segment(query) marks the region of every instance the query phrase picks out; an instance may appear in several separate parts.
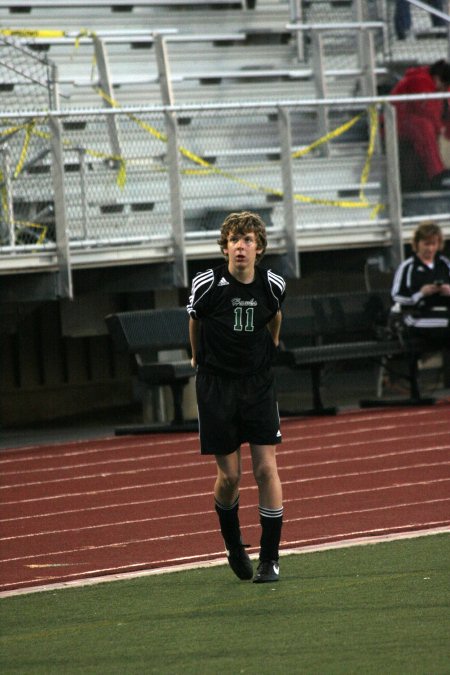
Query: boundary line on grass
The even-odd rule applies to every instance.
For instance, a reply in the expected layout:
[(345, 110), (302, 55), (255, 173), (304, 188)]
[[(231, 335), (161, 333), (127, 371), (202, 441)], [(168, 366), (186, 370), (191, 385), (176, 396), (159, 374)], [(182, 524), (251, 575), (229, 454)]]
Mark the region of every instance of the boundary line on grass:
[[(218, 566), (223, 565), (227, 563), (226, 557), (219, 559), (193, 563), (185, 563), (173, 566), (154, 569), (120, 573), (71, 581), (62, 582), (0, 592), (0, 598), (33, 593), (71, 588), (76, 588), (110, 582), (171, 573)], [(280, 551), (280, 556), (297, 555), (358, 546), (371, 545), (404, 539), (408, 539), (441, 534), (450, 534), (450, 526), (428, 529), (364, 537), (306, 546), (300, 548), (284, 549)], [(257, 554), (250, 556), (255, 559)]]

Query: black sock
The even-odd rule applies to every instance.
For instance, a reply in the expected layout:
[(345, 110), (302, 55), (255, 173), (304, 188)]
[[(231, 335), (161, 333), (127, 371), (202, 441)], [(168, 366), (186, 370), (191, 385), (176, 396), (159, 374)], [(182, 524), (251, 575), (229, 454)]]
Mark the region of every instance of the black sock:
[(279, 557), (279, 546), (281, 534), (283, 515), (283, 507), (276, 509), (270, 509), (259, 506), (260, 521), (262, 529), (260, 544), (260, 552), (259, 559), (262, 561), (278, 561)]
[(239, 495), (231, 506), (226, 506), (220, 503), (215, 498), (215, 509), (218, 514), (221, 532), (228, 550), (241, 544), (241, 536), (238, 512), (239, 506)]

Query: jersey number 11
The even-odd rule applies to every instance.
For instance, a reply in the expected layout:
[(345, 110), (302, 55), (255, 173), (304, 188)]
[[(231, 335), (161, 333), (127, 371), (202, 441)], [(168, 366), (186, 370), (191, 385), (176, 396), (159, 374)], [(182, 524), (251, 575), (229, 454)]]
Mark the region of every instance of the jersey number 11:
[[(254, 308), (252, 307), (245, 308), (240, 307), (236, 307), (234, 310), (235, 317), (234, 330), (237, 331), (242, 331), (243, 329), (248, 332), (253, 332), (254, 328)], [(243, 325), (245, 320), (245, 326)]]

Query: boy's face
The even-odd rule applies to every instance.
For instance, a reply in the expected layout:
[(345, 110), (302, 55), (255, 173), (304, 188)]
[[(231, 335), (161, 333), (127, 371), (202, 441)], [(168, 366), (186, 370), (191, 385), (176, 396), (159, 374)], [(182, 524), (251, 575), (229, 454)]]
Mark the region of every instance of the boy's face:
[(438, 236), (434, 235), (424, 239), (420, 239), (417, 244), (417, 254), (419, 258), (426, 262), (432, 262), (434, 258), (440, 247), (440, 241)]
[(255, 233), (251, 232), (244, 233), (230, 232), (227, 238), (227, 245), (224, 249), (224, 253), (228, 256), (229, 266), (230, 270), (234, 269), (241, 270), (254, 267), (256, 262), (257, 255), (262, 254), (262, 249), (258, 245)]

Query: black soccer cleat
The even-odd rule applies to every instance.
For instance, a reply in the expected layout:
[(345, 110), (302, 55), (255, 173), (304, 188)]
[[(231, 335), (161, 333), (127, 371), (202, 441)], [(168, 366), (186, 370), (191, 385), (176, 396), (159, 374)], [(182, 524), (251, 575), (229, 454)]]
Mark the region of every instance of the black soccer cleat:
[(229, 565), (238, 578), (242, 580), (251, 580), (253, 576), (253, 567), (250, 558), (245, 550), (245, 546), (241, 544), (227, 551), (227, 556)]
[(257, 571), (253, 580), (254, 583), (270, 583), (275, 582), (279, 580), (279, 566), (278, 561), (261, 561), (258, 566)]

